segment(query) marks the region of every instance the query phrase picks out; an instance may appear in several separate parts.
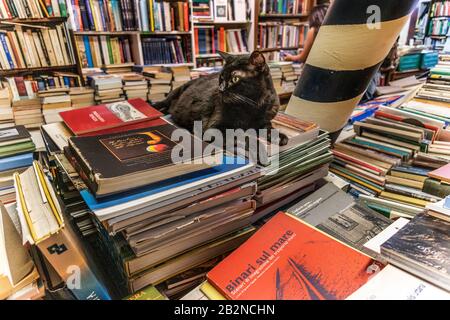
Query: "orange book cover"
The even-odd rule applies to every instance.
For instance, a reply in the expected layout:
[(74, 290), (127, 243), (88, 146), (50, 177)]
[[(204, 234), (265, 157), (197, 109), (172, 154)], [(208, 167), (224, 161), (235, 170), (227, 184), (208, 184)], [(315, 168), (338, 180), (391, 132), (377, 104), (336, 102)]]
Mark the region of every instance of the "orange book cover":
[(220, 27), (219, 32), (219, 50), (224, 52), (227, 51), (226, 48), (225, 33), (225, 31), (224, 27)]
[(284, 212), (280, 212), (268, 222), (256, 233), (239, 248), (231, 254), (208, 273), (208, 281), (216, 287), (223, 295), (232, 300), (329, 300), (344, 299), (367, 282), (375, 270), (383, 267), (371, 258), (332, 238)]
[(188, 2), (186, 2), (182, 5), (184, 5), (184, 31), (189, 31), (190, 27), (189, 26), (189, 6)]
[(195, 54), (199, 54), (199, 46), (198, 39), (199, 37), (198, 30), (196, 27), (194, 30), (194, 36), (195, 50)]

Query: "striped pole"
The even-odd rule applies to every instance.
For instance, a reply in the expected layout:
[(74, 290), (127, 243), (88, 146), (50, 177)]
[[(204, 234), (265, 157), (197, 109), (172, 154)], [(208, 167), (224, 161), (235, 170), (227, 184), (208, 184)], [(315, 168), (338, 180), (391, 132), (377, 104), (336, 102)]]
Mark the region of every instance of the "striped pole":
[(353, 110), (360, 100), (372, 78), (395, 42), (402, 28), (408, 20), (410, 12), (416, 7), (417, 0), (334, 0), (329, 8), (323, 24), (318, 33), (292, 97), (286, 109), (286, 113), (300, 118), (318, 123), (321, 128), (332, 133), (340, 130), (345, 126)]

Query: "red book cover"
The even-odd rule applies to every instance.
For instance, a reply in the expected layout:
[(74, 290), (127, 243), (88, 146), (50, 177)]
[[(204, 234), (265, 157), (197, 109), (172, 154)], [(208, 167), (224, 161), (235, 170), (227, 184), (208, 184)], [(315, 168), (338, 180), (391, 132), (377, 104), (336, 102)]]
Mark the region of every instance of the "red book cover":
[(188, 2), (186, 2), (183, 4), (184, 8), (184, 31), (189, 31), (189, 6)]
[(338, 300), (347, 298), (351, 294), (367, 282), (373, 274), (373, 270), (378, 270), (383, 267), (371, 258), (332, 238), (320, 231), (285, 213), (280, 212), (267, 223), (239, 248), (232, 253), (208, 273), (208, 281), (227, 298), (233, 300)]
[[(375, 113), (375, 117), (378, 117), (390, 119), (395, 121), (404, 122), (408, 118), (388, 113), (381, 111), (376, 111)], [(440, 129), (438, 127), (428, 124), (421, 123), (421, 125), (427, 129), (439, 132)]]
[(92, 132), (97, 132), (103, 130), (134, 124), (149, 120), (158, 118), (163, 115), (162, 113), (152, 107), (142, 99), (138, 98), (126, 101), (122, 101), (108, 104), (98, 105), (61, 112), (60, 115), (65, 123), (75, 135), (80, 135)]
[(21, 77), (15, 77), (14, 79), (19, 96), (24, 97), (28, 95), (27, 92), (24, 80), (24, 77), (20, 76)]
[(164, 119), (160, 118), (155, 118), (157, 119), (148, 120), (141, 122), (131, 124), (113, 128), (88, 133), (79, 135), (80, 136), (96, 136), (98, 135), (109, 134), (125, 132), (132, 130), (147, 128), (151, 127), (156, 126), (166, 125), (167, 123)]

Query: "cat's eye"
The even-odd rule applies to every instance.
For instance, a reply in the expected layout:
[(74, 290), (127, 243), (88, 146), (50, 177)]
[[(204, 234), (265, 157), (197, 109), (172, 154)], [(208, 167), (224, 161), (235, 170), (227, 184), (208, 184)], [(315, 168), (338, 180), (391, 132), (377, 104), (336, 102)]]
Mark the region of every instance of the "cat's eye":
[(233, 76), (232, 78), (232, 82), (235, 83), (237, 83), (240, 79), (241, 78), (237, 76)]

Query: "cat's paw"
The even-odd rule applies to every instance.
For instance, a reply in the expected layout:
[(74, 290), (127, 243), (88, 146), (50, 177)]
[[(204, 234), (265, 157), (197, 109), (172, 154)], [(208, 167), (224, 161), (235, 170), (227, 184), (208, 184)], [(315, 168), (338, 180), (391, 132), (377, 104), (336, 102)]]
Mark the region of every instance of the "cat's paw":
[(287, 144), (289, 140), (289, 138), (284, 134), (280, 132), (279, 135), (279, 146), (283, 146)]

